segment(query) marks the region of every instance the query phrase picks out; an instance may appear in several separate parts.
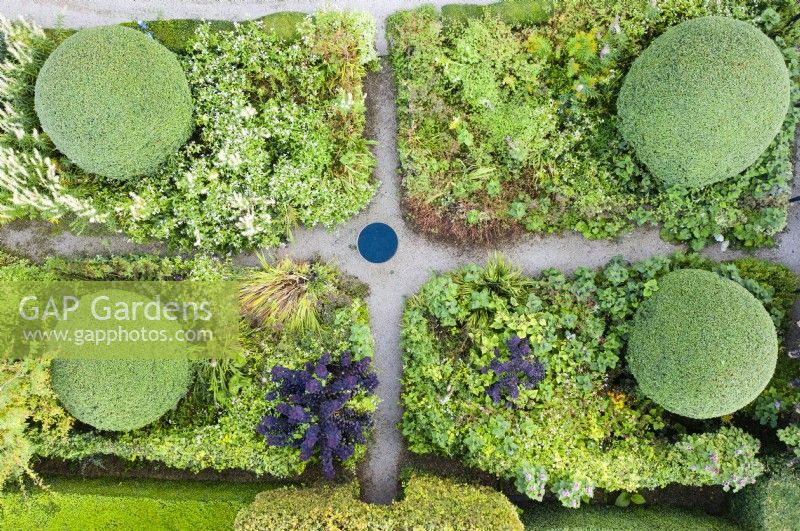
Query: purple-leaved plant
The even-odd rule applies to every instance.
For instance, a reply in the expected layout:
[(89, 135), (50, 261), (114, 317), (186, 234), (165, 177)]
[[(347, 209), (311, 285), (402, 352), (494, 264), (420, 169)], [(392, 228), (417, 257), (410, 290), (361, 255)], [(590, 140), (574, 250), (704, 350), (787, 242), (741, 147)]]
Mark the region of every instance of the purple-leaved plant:
[(499, 349), (495, 349), (495, 357), (488, 366), (482, 368), (481, 373), (493, 372), (497, 378), (495, 382), (487, 388), (487, 394), (495, 404), (505, 399), (507, 407), (513, 407), (513, 401), (518, 398), (520, 387), (531, 389), (535, 387), (545, 378), (545, 367), (539, 360), (530, 356), (531, 350), (529, 340), (514, 335), (505, 342), (511, 358), (506, 361), (501, 361)]
[(305, 461), (311, 459), (318, 447), (323, 474), (329, 480), (335, 476), (334, 458), (344, 461), (353, 455), (356, 444), (365, 443), (366, 431), (372, 426), (369, 413), (359, 412), (348, 406), (348, 402), (356, 396), (373, 393), (378, 383), (377, 377), (371, 369), (371, 358), (367, 357), (355, 361), (349, 352), (344, 352), (339, 362), (333, 362), (329, 353), (324, 355), (316, 362), (308, 362), (302, 371), (279, 366), (272, 368), (272, 380), (278, 387), (266, 395), (266, 399), (276, 403), (273, 412), (264, 416), (256, 430), (265, 437), (269, 445), (281, 447), (292, 447), (300, 449), (300, 458)]

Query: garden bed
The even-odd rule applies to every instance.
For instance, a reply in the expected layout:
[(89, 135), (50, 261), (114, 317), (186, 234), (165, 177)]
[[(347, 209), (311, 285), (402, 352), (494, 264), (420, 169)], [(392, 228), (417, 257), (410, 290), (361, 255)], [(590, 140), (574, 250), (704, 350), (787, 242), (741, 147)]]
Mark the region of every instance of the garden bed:
[[(397, 85), (398, 139), (406, 218), (425, 234), (447, 241), (490, 243), (525, 233), (546, 234), (574, 230), (591, 239), (614, 238), (644, 224), (660, 226), (663, 240), (688, 243), (696, 251), (718, 240), (749, 248), (773, 245), (775, 236), (786, 226), (788, 201), (791, 190), (793, 144), (800, 114), (800, 69), (796, 45), (800, 39), (796, 17), (800, 11), (796, 2), (779, 0), (758, 3), (742, 0), (717, 5), (703, 2), (631, 2), (610, 4), (586, 0), (550, 3), (537, 1), (504, 2), (488, 9), (472, 6), (444, 8), (440, 14), (429, 6), (390, 16), (387, 30)], [(791, 77), (791, 103), (780, 130), (763, 153), (734, 176), (703, 186), (669, 186), (654, 176), (619, 130), (618, 95), (632, 63), (655, 39), (683, 21), (709, 15), (731, 17), (755, 25), (778, 44)], [(735, 101), (724, 101), (728, 116), (738, 113)], [(736, 89), (728, 87), (720, 99), (735, 98)], [(657, 116), (664, 109), (639, 111), (639, 115)], [(504, 4), (526, 6), (528, 10), (502, 9)], [(656, 137), (668, 138), (669, 121)], [(738, 128), (752, 127), (742, 118)], [(705, 148), (717, 143), (707, 138)], [(740, 145), (732, 153), (746, 150)]]
[[(118, 108), (127, 108), (126, 94), (95, 94), (90, 86), (84, 95), (77, 84), (73, 98), (95, 109), (110, 103), (109, 141), (92, 154), (92, 142), (82, 143), (81, 138), (95, 134), (91, 129), (83, 134), (80, 114), (71, 115), (60, 88), (48, 99), (47, 85), (57, 86), (68, 72), (87, 68), (95, 58), (80, 48), (83, 33), (70, 30), (43, 31), (31, 23), (3, 21), (0, 30), (6, 37), (6, 60), (0, 73), (4, 85), (0, 100), (5, 108), (0, 124), (0, 168), (0, 220), (31, 218), (51, 221), (70, 220), (77, 230), (92, 222), (126, 234), (136, 242), (163, 241), (175, 248), (221, 253), (276, 246), (290, 238), (296, 225), (334, 227), (365, 208), (377, 186), (371, 175), (375, 160), (364, 137), (365, 117), (363, 77), (376, 63), (373, 19), (358, 13), (321, 12), (312, 17), (287, 12), (244, 23), (184, 21), (159, 21), (132, 25), (117, 35), (120, 49), (142, 33), (165, 45), (152, 52), (165, 59), (164, 67), (145, 62), (152, 71), (125, 73), (127, 61), (97, 69), (97, 77), (112, 69), (148, 90), (159, 90), (147, 102), (168, 98), (190, 99), (191, 123), (183, 123), (188, 113), (166, 119), (164, 110), (155, 110), (154, 117), (137, 132), (134, 119), (118, 125)], [(170, 73), (172, 83), (146, 83), (147, 76), (164, 81), (168, 64), (180, 69)], [(162, 135), (146, 148), (136, 145), (138, 138), (156, 134)], [(152, 153), (152, 146), (164, 146), (166, 137), (175, 148)], [(133, 153), (147, 155), (146, 164), (134, 165)], [(116, 160), (106, 161), (116, 150), (122, 154)], [(32, 96), (38, 82), (37, 102)], [(38, 76), (47, 63), (46, 76)], [(91, 93), (93, 103), (83, 101)]]
[[(109, 422), (108, 414), (117, 425), (129, 422), (114, 411), (97, 418), (102, 408), (91, 398), (89, 414), (80, 403), (65, 406), (62, 395), (69, 380), (57, 387), (50, 369), (62, 361), (37, 358), (2, 362), (0, 369), (8, 385), (2, 385), (4, 415), (15, 412), (19, 420), (5, 436), (3, 483), (35, 476), (28, 462), (38, 457), (92, 462), (95, 456), (113, 456), (128, 462), (157, 462), (160, 466), (197, 472), (207, 469), (241, 471), (278, 478), (297, 478), (311, 461), (321, 462), (324, 476), (333, 477), (341, 461), (350, 473), (363, 454), (377, 398), (373, 394), (377, 382), (371, 368), (373, 346), (365, 302), (366, 286), (323, 263), (295, 263), (286, 261), (258, 270), (238, 268), (210, 258), (163, 258), (148, 256), (75, 260), (51, 259), (39, 265), (3, 254), (0, 279), (7, 281), (82, 280), (172, 280), (208, 282), (234, 280), (242, 283), (241, 353), (232, 358), (210, 359), (191, 363), (189, 384), (177, 404), (158, 420), (140, 429), (100, 430), (91, 426)], [(302, 375), (310, 363), (316, 373), (319, 389), (319, 402), (297, 404), (285, 391), (287, 382)], [(317, 417), (324, 400), (339, 400), (343, 425), (336, 424), (339, 417)], [(329, 441), (325, 430), (312, 441), (295, 430), (308, 426), (338, 431), (337, 441)], [(297, 426), (283, 414), (286, 408), (306, 408), (302, 424)], [(78, 421), (73, 412), (79, 410), (93, 420)], [(283, 305), (274, 307), (271, 299), (286, 295)], [(95, 391), (105, 385), (129, 385), (121, 380), (115, 384), (95, 382)], [(246, 297), (256, 289), (256, 298)]]
[[(798, 363), (782, 353), (778, 357), (776, 372), (760, 387), (749, 391), (735, 383), (736, 395), (756, 398), (734, 406), (720, 420), (717, 413), (690, 418), (671, 413), (664, 407), (686, 407), (686, 400), (675, 406), (651, 391), (648, 399), (631, 373), (628, 342), (637, 309), (669, 286), (664, 277), (682, 279), (683, 273), (721, 279), (738, 292), (748, 291), (747, 300), (768, 310), (762, 314), (782, 338), (798, 284), (796, 275), (781, 265), (750, 259), (720, 264), (695, 256), (677, 255), (669, 258), (658, 257), (629, 265), (617, 258), (600, 271), (578, 268), (572, 278), (551, 269), (532, 279), (498, 257), (483, 267), (471, 266), (435, 276), (408, 302), (403, 321), (403, 432), (412, 453), (443, 455), (516, 484), (517, 489), (533, 499), (558, 498), (565, 506), (576, 507), (602, 489), (614, 497), (619, 493), (637, 493), (674, 484), (723, 487), (725, 491), (739, 491), (762, 474), (764, 467), (757, 455), (762, 446), (759, 437), (777, 449), (774, 428), (792, 421), (792, 407), (800, 398), (790, 379)], [(713, 379), (700, 382), (703, 388), (716, 385)], [(747, 369), (745, 378), (758, 379)], [(678, 321), (676, 330), (687, 328)]]

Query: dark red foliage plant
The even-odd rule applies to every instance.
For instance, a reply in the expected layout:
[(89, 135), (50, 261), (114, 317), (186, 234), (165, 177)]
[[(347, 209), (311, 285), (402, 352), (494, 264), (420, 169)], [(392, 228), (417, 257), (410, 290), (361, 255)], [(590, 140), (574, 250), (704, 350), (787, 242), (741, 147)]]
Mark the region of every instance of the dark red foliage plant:
[(487, 394), (495, 404), (505, 400), (507, 406), (512, 407), (514, 401), (518, 398), (520, 388), (531, 389), (535, 387), (545, 378), (545, 368), (543, 364), (531, 355), (531, 347), (528, 339), (514, 335), (505, 342), (510, 356), (506, 361), (502, 359), (499, 349), (495, 349), (495, 357), (488, 366), (482, 368), (481, 373), (493, 372), (497, 379), (487, 389)]
[(378, 384), (378, 378), (372, 370), (371, 358), (353, 359), (351, 353), (345, 351), (339, 361), (333, 361), (330, 354), (325, 354), (315, 362), (307, 362), (303, 370), (295, 370), (276, 365), (272, 370), (271, 379), (278, 386), (266, 395), (266, 399), (273, 403), (269, 413), (263, 417), (256, 431), (266, 437), (268, 445), (299, 448), (302, 461), (310, 460), (318, 452), (324, 476), (331, 480), (335, 475), (334, 460), (345, 461), (354, 454), (355, 446), (366, 442), (366, 435), (373, 421), (368, 413), (357, 411), (350, 406), (350, 400), (357, 396), (373, 394)]

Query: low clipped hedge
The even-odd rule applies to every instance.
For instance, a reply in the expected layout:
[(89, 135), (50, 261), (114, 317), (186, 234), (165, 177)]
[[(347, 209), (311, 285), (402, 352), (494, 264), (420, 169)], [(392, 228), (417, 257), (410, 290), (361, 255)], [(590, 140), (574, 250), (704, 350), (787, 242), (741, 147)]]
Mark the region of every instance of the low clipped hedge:
[(77, 419), (100, 430), (123, 431), (138, 429), (157, 420), (174, 406), (186, 393), (190, 383), (190, 365), (186, 359), (162, 360), (78, 359), (57, 359), (52, 362), (51, 369), (52, 386), (64, 408)]
[(730, 517), (747, 529), (757, 529), (767, 531), (777, 531), (794, 530), (800, 528), (800, 470), (797, 465), (791, 467), (784, 461), (778, 460), (770, 463), (771, 475), (760, 479), (757, 483), (748, 487), (731, 497), (729, 512)]
[(614, 506), (603, 506), (591, 505), (575, 510), (557, 506), (553, 504), (542, 504), (525, 511), (522, 518), (527, 530), (592, 530), (639, 531), (645, 530), (682, 531), (726, 531), (738, 528), (730, 522), (698, 511), (692, 511), (671, 507), (635, 507), (621, 508)]
[(499, 18), (512, 27), (529, 26), (546, 22), (551, 15), (553, 6), (551, 0), (506, 0), (487, 5), (463, 4), (448, 4), (441, 8), (442, 17), (445, 22), (465, 23), (470, 19), (481, 18), (488, 14)]
[[(185, 53), (193, 41), (194, 36), (199, 26), (207, 24), (212, 32), (229, 31), (235, 30), (236, 22), (224, 20), (214, 20), (206, 21), (194, 19), (170, 19), (164, 20), (145, 21), (144, 28), (157, 40), (173, 52), (180, 53)], [(297, 25), (308, 15), (300, 12), (280, 12), (267, 15), (254, 20), (262, 22), (265, 28), (273, 30), (279, 38), (287, 41), (297, 39)], [(122, 24), (135, 29), (141, 26), (136, 22)]]
[(141, 480), (46, 478), (49, 491), (23, 494), (13, 493), (0, 494), (0, 529), (33, 530), (95, 530), (108, 529), (131, 530), (139, 529), (164, 530), (187, 530), (194, 529), (226, 531), (231, 529), (238, 511), (252, 501), (258, 491), (266, 487), (262, 484), (224, 484), (220, 483)]
[(778, 350), (777, 333), (771, 317), (760, 302), (742, 286), (711, 272), (697, 269), (684, 269), (667, 274), (658, 281), (658, 291), (639, 308), (631, 330), (627, 354), (629, 367), (644, 394), (669, 411), (683, 416), (700, 419), (717, 417), (735, 412), (753, 401), (769, 382), (775, 370)]
[(61, 153), (86, 172), (117, 179), (155, 173), (168, 156), (176, 152), (189, 138), (192, 128), (192, 100), (186, 76), (176, 56), (161, 44), (138, 31), (120, 26), (109, 26), (81, 30), (67, 38), (45, 61), (37, 77), (35, 88), (35, 108), (42, 127)]
[(665, 186), (699, 188), (737, 175), (753, 164), (777, 135), (788, 112), (790, 100), (790, 76), (781, 51), (772, 40), (751, 24), (728, 17), (709, 16), (687, 21), (669, 29), (654, 41), (634, 62), (625, 79), (617, 100), (621, 133), (634, 147), (638, 157)]
[(502, 494), (486, 487), (478, 487), (428, 475), (413, 474), (405, 485), (403, 500), (388, 506), (370, 505), (360, 501), (356, 482), (335, 486), (323, 485), (306, 488), (287, 487), (259, 494), (254, 502), (237, 515), (235, 526), (236, 531), (272, 531), (306, 529), (485, 529), (522, 530), (523, 526), (514, 505)]

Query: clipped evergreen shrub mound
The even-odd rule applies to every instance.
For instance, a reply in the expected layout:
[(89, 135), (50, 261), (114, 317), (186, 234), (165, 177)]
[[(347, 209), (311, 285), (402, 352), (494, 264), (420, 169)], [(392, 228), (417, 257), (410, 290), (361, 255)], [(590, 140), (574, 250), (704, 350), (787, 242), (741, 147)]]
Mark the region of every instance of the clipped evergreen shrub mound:
[(67, 38), (46, 60), (38, 75), (35, 88), (35, 108), (43, 129), (62, 153), (86, 172), (119, 179), (154, 173), (169, 155), (177, 151), (190, 136), (192, 125), (192, 101), (187, 79), (175, 55), (162, 45), (138, 31), (118, 26), (83, 29)]
[(518, 0), (510, 1), (504, 0), (487, 5), (478, 5), (467, 3), (457, 3), (444, 5), (441, 9), (442, 17), (446, 22), (466, 23), (469, 19), (481, 19), (487, 15), (496, 17), (502, 20), (508, 25), (516, 27), (528, 26), (543, 23), (552, 15), (553, 7), (551, 0)]
[(659, 530), (704, 531), (733, 531), (737, 529), (728, 520), (702, 512), (667, 506), (643, 506), (622, 508), (614, 506), (590, 505), (576, 510), (545, 503), (535, 505), (524, 513), (523, 520), (528, 530), (565, 530), (576, 531), (603, 530), (626, 531)]
[(671, 28), (653, 42), (634, 62), (625, 79), (617, 101), (621, 132), (634, 148), (638, 157), (664, 185), (688, 188), (699, 188), (734, 176), (751, 166), (766, 149), (779, 132), (789, 108), (790, 94), (790, 77), (781, 52), (772, 40), (751, 24), (726, 17), (709, 16), (690, 20)]
[(501, 493), (486, 487), (478, 487), (428, 475), (413, 474), (405, 485), (403, 500), (388, 506), (369, 504), (359, 501), (358, 485), (353, 483), (334, 486), (325, 484), (308, 488), (288, 487), (264, 492), (258, 495), (253, 503), (239, 512), (234, 527), (235, 531), (287, 531), (301, 529), (376, 529), (408, 530), (415, 529), (487, 529), (520, 530), (524, 529), (514, 505)]
[(80, 421), (102, 430), (123, 431), (138, 429), (155, 421), (176, 405), (186, 392), (190, 383), (190, 363), (184, 359), (167, 360), (73, 359), (58, 359), (53, 361), (51, 371), (53, 389), (66, 410)]
[(800, 470), (790, 462), (778, 459), (770, 463), (771, 474), (767, 477), (761, 479), (754, 485), (748, 487), (730, 498), (729, 516), (746, 529), (756, 529), (768, 531), (779, 531), (799, 529), (800, 523)]
[(767, 385), (775, 370), (778, 348), (776, 329), (770, 316), (759, 301), (743, 287), (712, 272), (694, 269), (685, 269), (670, 273), (659, 279), (659, 290), (639, 308), (631, 330), (628, 347), (628, 364), (643, 393), (669, 411), (683, 416), (700, 419), (717, 417), (735, 412), (754, 400)]

